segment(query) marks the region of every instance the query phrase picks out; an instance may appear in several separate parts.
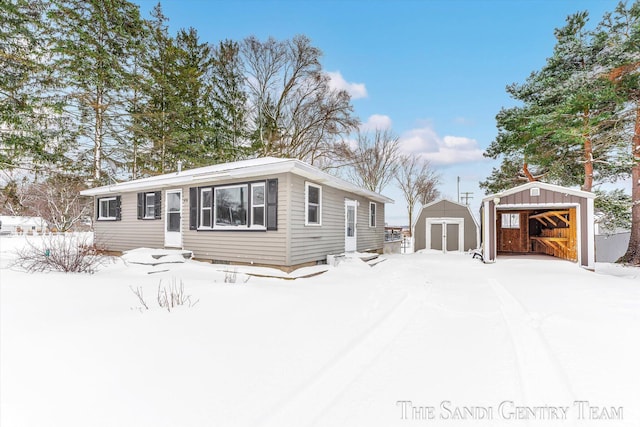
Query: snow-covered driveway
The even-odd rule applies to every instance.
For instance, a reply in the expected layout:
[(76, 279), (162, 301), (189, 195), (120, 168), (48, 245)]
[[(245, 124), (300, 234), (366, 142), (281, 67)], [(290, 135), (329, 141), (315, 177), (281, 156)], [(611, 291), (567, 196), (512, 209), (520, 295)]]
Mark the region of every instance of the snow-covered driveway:
[[(236, 283), (224, 283), (226, 267), (192, 262), (151, 267), (115, 262), (92, 276), (54, 273), (30, 275), (5, 268), (0, 269), (0, 426), (239, 426), (568, 425), (640, 426), (640, 271), (602, 265), (598, 267), (626, 277), (584, 271), (572, 263), (545, 258), (501, 258), (497, 264), (485, 265), (464, 254), (419, 253), (393, 256), (372, 268), (357, 260), (349, 260), (319, 276), (291, 281), (245, 276), (239, 268)], [(159, 281), (169, 282), (173, 277), (184, 282), (186, 292), (199, 301), (195, 307), (176, 309), (169, 313), (158, 308), (155, 300)], [(138, 310), (139, 303), (129, 287), (142, 288), (150, 310)], [(622, 419), (593, 420), (595, 416)]]

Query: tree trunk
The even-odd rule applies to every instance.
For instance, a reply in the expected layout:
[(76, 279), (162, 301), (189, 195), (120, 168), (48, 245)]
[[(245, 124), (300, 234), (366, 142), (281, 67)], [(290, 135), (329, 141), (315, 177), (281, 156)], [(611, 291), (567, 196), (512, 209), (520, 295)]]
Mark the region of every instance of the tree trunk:
[(102, 149), (103, 150), (102, 144), (103, 118), (102, 94), (99, 90), (96, 94), (95, 104), (93, 107), (95, 110), (94, 145), (94, 179), (99, 182), (101, 175)]
[(632, 168), (632, 176), (631, 180), (632, 190), (632, 220), (630, 240), (627, 251), (617, 262), (635, 265), (640, 265), (640, 99), (636, 104), (636, 116), (634, 134), (632, 141), (632, 154), (635, 162)]
[[(586, 129), (583, 136), (584, 140), (584, 174), (585, 172), (584, 181), (582, 187), (583, 191), (591, 192), (593, 184), (593, 147), (591, 137)], [(585, 110), (583, 113), (583, 120), (585, 127), (585, 129), (588, 128), (589, 116), (589, 111)]]

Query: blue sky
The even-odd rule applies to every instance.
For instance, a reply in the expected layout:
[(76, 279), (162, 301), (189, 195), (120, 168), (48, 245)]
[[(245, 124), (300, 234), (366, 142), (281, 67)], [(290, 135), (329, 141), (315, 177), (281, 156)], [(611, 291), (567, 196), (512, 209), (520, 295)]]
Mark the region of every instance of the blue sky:
[[(460, 176), (460, 192), (474, 192), (471, 207), (476, 212), (483, 193), (476, 184), (487, 177), (495, 163), (482, 157), (482, 152), (496, 136), (495, 116), (501, 108), (514, 105), (504, 90), (507, 84), (523, 82), (531, 72), (542, 67), (552, 52), (555, 42), (553, 29), (563, 26), (568, 15), (588, 9), (591, 25), (596, 26), (605, 12), (615, 9), (618, 0), (400, 0), (294, 1), (164, 0), (162, 6), (173, 34), (180, 28), (194, 27), (204, 41), (215, 43), (224, 39), (241, 40), (252, 34), (263, 40), (270, 36), (283, 40), (304, 33), (324, 54), (322, 60), (323, 68), (332, 74), (334, 84), (352, 92), (354, 111), (365, 127), (388, 126), (399, 136), (404, 150), (424, 155), (441, 175), (441, 193), (452, 200), (457, 200), (457, 177)], [(386, 219), (391, 226), (408, 224), (405, 201), (398, 189), (391, 184), (382, 192), (397, 202), (387, 206)], [(146, 18), (157, 1), (137, 0)]]

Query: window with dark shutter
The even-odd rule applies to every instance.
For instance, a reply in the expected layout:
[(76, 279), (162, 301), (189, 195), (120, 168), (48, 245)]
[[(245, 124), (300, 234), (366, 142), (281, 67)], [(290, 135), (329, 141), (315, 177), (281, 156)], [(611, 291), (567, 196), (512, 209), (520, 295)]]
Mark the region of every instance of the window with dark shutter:
[(144, 200), (145, 194), (143, 193), (137, 193), (137, 219), (143, 219), (144, 215)]
[(156, 193), (155, 191), (154, 204), (154, 218), (156, 219), (160, 219), (162, 215), (161, 216), (162, 209), (161, 196), (162, 192), (161, 191), (157, 191)]
[(116, 196), (115, 205), (115, 217), (117, 221), (121, 220), (121, 196)]
[(189, 230), (197, 230), (198, 226), (198, 187), (189, 188)]
[(277, 230), (277, 210), (278, 188), (278, 179), (271, 179), (267, 180), (266, 203), (266, 230)]

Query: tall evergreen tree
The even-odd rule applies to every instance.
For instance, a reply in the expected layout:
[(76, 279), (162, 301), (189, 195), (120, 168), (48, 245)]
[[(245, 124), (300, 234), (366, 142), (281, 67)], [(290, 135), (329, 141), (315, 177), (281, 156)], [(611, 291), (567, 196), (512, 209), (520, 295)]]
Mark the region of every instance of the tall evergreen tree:
[(214, 116), (214, 127), (213, 140), (209, 142), (213, 147), (217, 160), (222, 162), (238, 160), (247, 156), (250, 152), (249, 139), (247, 102), (248, 98), (247, 94), (239, 43), (231, 40), (223, 40), (213, 51), (213, 61), (208, 79), (211, 83), (210, 105)]
[(42, 0), (8, 0), (0, 3), (0, 15), (2, 19), (0, 29), (0, 168), (6, 171), (17, 168), (29, 171), (39, 171), (65, 166), (66, 141), (60, 103), (51, 93), (55, 83), (49, 74), (50, 64), (49, 44), (50, 39), (44, 17), (48, 4)]
[(629, 168), (631, 177), (631, 235), (627, 251), (619, 261), (640, 265), (640, 2), (636, 1), (628, 8), (624, 2), (619, 3), (614, 12), (606, 15), (597, 30), (597, 36), (607, 48), (602, 50), (600, 60), (606, 71), (605, 78), (612, 83), (621, 100), (619, 104), (618, 116), (622, 124), (619, 128), (618, 135), (628, 148), (631, 159)]
[(175, 157), (182, 161), (186, 166), (198, 166), (211, 163), (211, 158), (215, 158), (215, 147), (208, 142), (213, 139), (214, 125), (214, 115), (209, 103), (211, 87), (211, 83), (206, 79), (213, 62), (212, 50), (207, 43), (202, 43), (195, 29), (180, 29), (175, 40), (175, 57), (176, 73), (174, 77), (173, 85), (178, 101), (176, 105), (175, 117), (177, 129), (175, 151)]
[(55, 7), (48, 13), (55, 30), (58, 41), (55, 51), (59, 82), (64, 88), (68, 103), (67, 116), (76, 126), (78, 137), (79, 156), (90, 159), (89, 171), (94, 181), (104, 181), (106, 177), (105, 166), (114, 172), (119, 162), (116, 150), (117, 133), (122, 131), (122, 117), (125, 113), (123, 96), (127, 91), (127, 85), (130, 81), (129, 64), (135, 52), (136, 40), (142, 29), (138, 6), (124, 0), (51, 0)]

